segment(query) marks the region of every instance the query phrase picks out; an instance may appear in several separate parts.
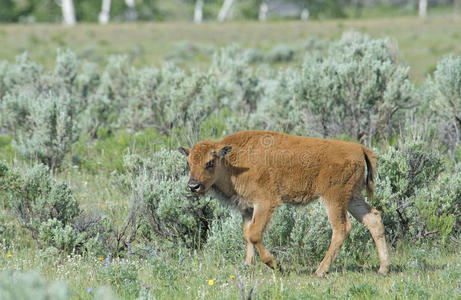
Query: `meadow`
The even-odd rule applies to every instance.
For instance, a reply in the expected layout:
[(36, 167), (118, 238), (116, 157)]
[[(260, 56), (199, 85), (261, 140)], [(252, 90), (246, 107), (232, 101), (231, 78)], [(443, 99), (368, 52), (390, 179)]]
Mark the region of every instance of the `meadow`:
[[(236, 22), (195, 25), (188, 23), (144, 23), (99, 25), (81, 24), (72, 29), (53, 25), (0, 25), (0, 133), (0, 299), (313, 299), (336, 298), (367, 299), (456, 299), (461, 297), (461, 153), (459, 128), (461, 115), (461, 20), (453, 16), (432, 16), (423, 21), (412, 17), (362, 20), (337, 20), (298, 22)], [(214, 193), (198, 199), (187, 191), (188, 169), (184, 158), (176, 149), (179, 145), (190, 146), (202, 139), (219, 139), (229, 133), (246, 129), (266, 129), (296, 134), (361, 142), (374, 150), (379, 158), (379, 173), (373, 206), (382, 212), (392, 265), (389, 275), (379, 277), (377, 252), (368, 231), (353, 219), (353, 229), (326, 279), (312, 276), (328, 247), (331, 233), (324, 208), (319, 202), (305, 207), (280, 206), (265, 236), (265, 243), (282, 263), (285, 273), (273, 272), (257, 259), (255, 266), (243, 266), (244, 252), (241, 216), (218, 201)]]
[(461, 18), (451, 15), (437, 15), (423, 20), (413, 17), (382, 18), (359, 20), (329, 20), (304, 22), (294, 21), (284, 21), (263, 23), (255, 22), (228, 22), (223, 24), (212, 22), (195, 26), (189, 23), (156, 23), (110, 24), (106, 26), (91, 24), (80, 24), (74, 28), (65, 28), (54, 25), (38, 24), (33, 26), (21, 25), (2, 25), (0, 29), (0, 40), (4, 46), (0, 48), (0, 58), (12, 61), (20, 53), (27, 51), (32, 59), (50, 68), (54, 66), (56, 48), (69, 48), (76, 52), (80, 58), (97, 63), (106, 63), (108, 55), (119, 54), (128, 54), (134, 66), (138, 67), (147, 65), (160, 66), (164, 61), (171, 60), (185, 67), (206, 69), (211, 60), (211, 53), (220, 47), (237, 44), (243, 47), (269, 51), (280, 45), (288, 46), (295, 50), (301, 50), (288, 65), (293, 65), (302, 61), (303, 57), (302, 49), (311, 37), (329, 40), (338, 39), (343, 32), (354, 30), (368, 34), (375, 38), (388, 37), (398, 49), (399, 61), (409, 66), (413, 80), (420, 83), (425, 79), (427, 74), (434, 71), (437, 61), (447, 54), (459, 55), (461, 51), (460, 38)]

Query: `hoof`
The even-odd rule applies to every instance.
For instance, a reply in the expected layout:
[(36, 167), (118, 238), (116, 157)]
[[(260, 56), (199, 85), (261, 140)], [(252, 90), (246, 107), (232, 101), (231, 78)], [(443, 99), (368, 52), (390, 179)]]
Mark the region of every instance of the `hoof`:
[(252, 266), (254, 264), (249, 264), (249, 263), (245, 261), (244, 260), (242, 264), (243, 268), (245, 268), (246, 269)]
[(384, 276), (386, 276), (388, 274), (389, 268), (388, 266), (384, 267), (380, 267), (378, 271), (378, 274)]
[(324, 278), (326, 276), (327, 272), (325, 272), (317, 270), (314, 274), (316, 276), (314, 277), (320, 278)]
[(276, 261), (278, 262), (275, 262), (275, 267), (274, 265), (273, 270), (281, 274), (282, 275), (286, 274), (285, 273), (285, 272), (280, 263), (281, 262)]

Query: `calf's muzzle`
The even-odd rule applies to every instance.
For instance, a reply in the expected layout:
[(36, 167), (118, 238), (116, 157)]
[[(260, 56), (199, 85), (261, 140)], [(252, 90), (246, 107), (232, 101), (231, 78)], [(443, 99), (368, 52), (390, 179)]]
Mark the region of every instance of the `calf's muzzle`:
[(195, 179), (190, 179), (188, 183), (188, 188), (189, 186), (190, 191), (195, 193), (200, 192), (204, 190), (204, 186), (199, 180)]

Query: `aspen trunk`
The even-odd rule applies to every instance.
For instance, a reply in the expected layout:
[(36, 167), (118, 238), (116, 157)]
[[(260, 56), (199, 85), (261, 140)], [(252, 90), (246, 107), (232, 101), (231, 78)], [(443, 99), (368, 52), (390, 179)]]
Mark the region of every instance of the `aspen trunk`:
[(202, 22), (203, 18), (203, 7), (204, 1), (202, 0), (196, 0), (196, 2), (194, 12), (194, 22), (199, 24), (200, 23)]
[(102, 6), (101, 11), (99, 15), (99, 23), (102, 24), (108, 24), (110, 18), (110, 14), (111, 0), (102, 0)]
[(224, 0), (224, 2), (218, 14), (217, 20), (220, 22), (221, 22), (228, 18), (231, 8), (234, 2), (234, 0)]
[(258, 17), (259, 21), (265, 21), (267, 17), (268, 6), (266, 2), (264, 1), (260, 4), (259, 11), (259, 15)]
[(62, 0), (61, 3), (62, 12), (63, 16), (63, 23), (68, 26), (74, 26), (76, 23), (76, 19), (74, 5), (72, 0)]
[(427, 9), (427, 0), (419, 0), (419, 17), (422, 18), (426, 17)]

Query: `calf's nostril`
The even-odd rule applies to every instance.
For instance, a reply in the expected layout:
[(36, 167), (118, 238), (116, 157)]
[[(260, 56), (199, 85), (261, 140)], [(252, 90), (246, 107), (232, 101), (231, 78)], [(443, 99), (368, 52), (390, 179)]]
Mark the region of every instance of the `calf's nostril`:
[(200, 188), (200, 184), (189, 184), (189, 187), (191, 191), (196, 191)]

